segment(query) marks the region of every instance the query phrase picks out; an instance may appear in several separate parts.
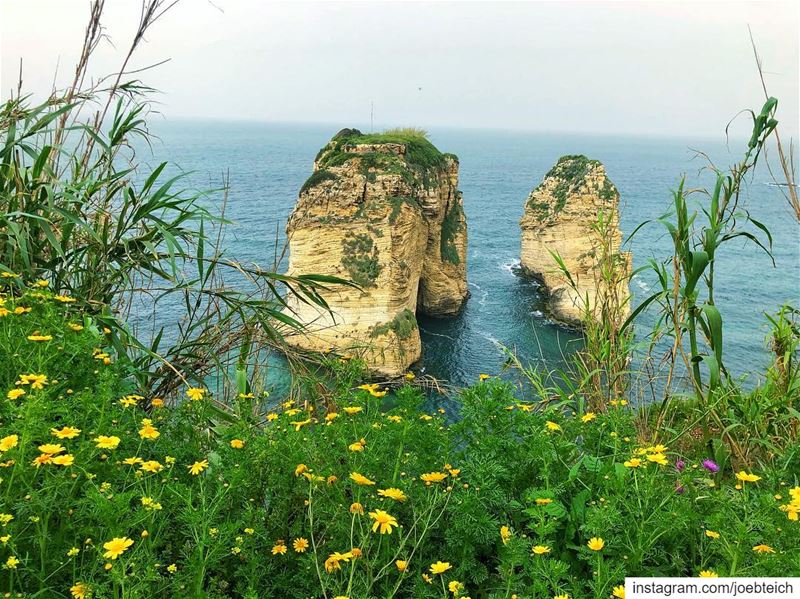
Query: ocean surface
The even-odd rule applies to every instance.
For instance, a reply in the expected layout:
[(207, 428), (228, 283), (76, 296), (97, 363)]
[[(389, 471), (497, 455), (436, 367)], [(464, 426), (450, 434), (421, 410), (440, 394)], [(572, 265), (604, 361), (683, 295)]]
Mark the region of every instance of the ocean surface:
[[(671, 191), (686, 174), (688, 187), (709, 183), (709, 176), (700, 172), (706, 162), (695, 153), (702, 149), (721, 168), (739, 161), (745, 142), (720, 139), (621, 137), (505, 131), (430, 129), (430, 139), (441, 151), (454, 153), (460, 158), (460, 182), (468, 225), (468, 279), (471, 296), (460, 316), (445, 320), (420, 317), (424, 356), (414, 369), (461, 386), (475, 381), (480, 373), (499, 374), (506, 359), (503, 346), (515, 351), (523, 363), (557, 370), (577, 345), (577, 336), (548, 320), (537, 283), (519, 276), (520, 232), (519, 223), (527, 196), (562, 154), (582, 154), (601, 161), (621, 194), (621, 228), (625, 237), (644, 221), (656, 219), (671, 208)], [(315, 154), (340, 128), (354, 124), (315, 125), (201, 121), (156, 121), (150, 127), (159, 138), (150, 150), (140, 149), (139, 157), (150, 165), (167, 159), (188, 173), (186, 183), (199, 189), (220, 188), (225, 175), (230, 176), (230, 190), (225, 216), (234, 222), (226, 230), (225, 245), (229, 255), (266, 266), (273, 264), (276, 232), (284, 242), (284, 227), (303, 181), (310, 175)], [(767, 362), (765, 312), (774, 313), (782, 303), (800, 304), (800, 229), (767, 171), (760, 167), (745, 188), (741, 205), (772, 231), (774, 263), (760, 248), (741, 239), (730, 242), (719, 255), (716, 276), (716, 299), (725, 323), (724, 356), (728, 371), (754, 385)], [(654, 223), (640, 229), (626, 247), (634, 252), (634, 267), (668, 258), (671, 242), (662, 225)], [(635, 305), (649, 295), (653, 280), (644, 272), (631, 281)], [(637, 339), (644, 342), (656, 316), (647, 314), (637, 327)], [(222, 194), (211, 194), (206, 201), (218, 210)], [(280, 368), (275, 368), (275, 385), (280, 387)]]

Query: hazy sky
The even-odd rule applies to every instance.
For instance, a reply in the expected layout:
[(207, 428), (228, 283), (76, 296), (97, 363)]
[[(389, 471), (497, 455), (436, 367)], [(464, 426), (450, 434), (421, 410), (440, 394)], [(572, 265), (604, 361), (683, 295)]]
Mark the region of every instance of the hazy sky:
[[(798, 2), (382, 2), (273, 2), (246, 0), (184, 0), (153, 28), (134, 64), (139, 67), (168, 58), (170, 62), (142, 75), (147, 83), (161, 90), (162, 110), (167, 117), (202, 117), (353, 124), (368, 122), (372, 101), (377, 125), (451, 126), (559, 131), (720, 136), (730, 118), (743, 108), (760, 107), (763, 100), (746, 28), (750, 23), (766, 65), (770, 93), (781, 100), (780, 116), (788, 133), (798, 132)], [(36, 93), (49, 91), (58, 65), (58, 81), (65, 82), (74, 67), (89, 6), (88, 0), (0, 0), (1, 61), (0, 86), (4, 98), (15, 85), (21, 56), (25, 88)], [(136, 0), (107, 0), (106, 31), (110, 39), (96, 54), (94, 73), (104, 73), (118, 65), (139, 13)]]

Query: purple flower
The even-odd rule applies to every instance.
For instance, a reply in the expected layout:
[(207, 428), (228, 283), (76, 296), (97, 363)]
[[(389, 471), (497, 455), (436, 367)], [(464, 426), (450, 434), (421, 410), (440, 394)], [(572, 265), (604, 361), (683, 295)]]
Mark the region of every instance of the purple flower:
[(717, 473), (720, 469), (718, 465), (713, 461), (709, 459), (705, 459), (702, 463), (703, 468), (713, 473)]
[(678, 494), (682, 494), (685, 492), (685, 488), (679, 483), (681, 482), (676, 481), (676, 487), (675, 492)]
[(678, 459), (675, 464), (675, 468), (678, 472), (682, 472), (685, 469), (686, 465), (685, 461)]

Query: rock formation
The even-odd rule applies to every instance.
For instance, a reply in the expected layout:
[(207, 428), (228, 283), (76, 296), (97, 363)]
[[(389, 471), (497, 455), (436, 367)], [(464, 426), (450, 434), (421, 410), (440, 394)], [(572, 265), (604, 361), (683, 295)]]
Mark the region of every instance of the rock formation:
[(402, 130), (395, 133), (365, 135), (354, 129), (343, 129), (317, 154), (313, 173), (300, 190), (298, 202), (287, 223), (290, 256), (288, 274), (319, 273), (338, 276), (358, 284), (359, 289), (335, 285), (322, 294), (330, 307), (330, 313), (290, 298), (290, 312), (308, 327), (306, 333), (289, 336), (289, 344), (307, 351), (326, 351), (330, 349), (363, 357), (371, 370), (388, 376), (400, 374), (421, 357), (421, 343), (415, 315), (417, 311), (432, 316), (449, 316), (458, 313), (467, 297), (466, 270), (467, 229), (458, 184), (458, 162), (455, 156), (441, 153), (420, 133)]
[[(628, 313), (629, 293), (627, 275), (630, 269), (630, 253), (620, 253), (621, 236), (618, 211), (619, 193), (607, 176), (603, 164), (580, 155), (563, 156), (530, 194), (526, 202), (524, 215), (521, 221), (522, 235), (521, 262), (522, 270), (538, 279), (547, 292), (550, 312), (555, 319), (571, 326), (581, 326), (588, 313), (597, 314), (599, 309), (598, 298), (606, 302), (609, 297), (619, 305), (617, 317)], [(559, 255), (571, 276), (565, 276), (552, 254)], [(614, 264), (615, 274), (612, 278), (602, 275), (604, 267)], [(598, 220), (602, 217), (603, 224), (598, 228)]]

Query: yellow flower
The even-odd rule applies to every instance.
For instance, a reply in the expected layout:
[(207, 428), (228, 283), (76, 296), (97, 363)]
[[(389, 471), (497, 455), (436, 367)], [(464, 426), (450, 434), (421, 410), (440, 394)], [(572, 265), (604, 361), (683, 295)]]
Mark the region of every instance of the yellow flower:
[(744, 471), (739, 471), (741, 472), (736, 473), (736, 479), (743, 483), (750, 482), (756, 482), (762, 478), (751, 473), (748, 473)]
[(350, 475), (350, 479), (354, 481), (356, 484), (364, 486), (371, 486), (377, 484), (371, 480), (357, 472), (352, 472)]
[(84, 329), (83, 325), (82, 325), (75, 323), (69, 323), (68, 326), (72, 331), (79, 332), (83, 330)]
[(385, 511), (378, 509), (372, 512), (369, 512), (369, 517), (375, 520), (371, 531), (376, 532), (380, 529), (380, 534), (392, 534), (392, 527), (398, 526), (397, 520)]
[(80, 550), (80, 549), (76, 547), (72, 547), (67, 553), (67, 557), (72, 557), (79, 554)]
[(39, 279), (32, 284), (35, 286), (44, 288), (49, 286), (49, 281), (48, 281), (44, 279)]
[(408, 564), (408, 562), (404, 560), (397, 560), (396, 559), (395, 564), (399, 572), (405, 572), (407, 568)]
[(363, 409), (363, 408), (359, 406), (351, 406), (347, 407), (342, 408), (347, 414), (351, 415), (356, 414), (364, 410)]
[(74, 298), (69, 296), (63, 295), (54, 295), (53, 299), (62, 303), (75, 303), (77, 300)]
[(593, 420), (597, 417), (595, 413), (593, 412), (587, 412), (581, 419), (583, 423), (587, 423)]
[(137, 401), (136, 399), (130, 396), (120, 398), (119, 403), (125, 408), (131, 407), (136, 405)]
[(618, 599), (625, 599), (625, 589), (624, 585), (618, 585), (613, 588), (612, 592), (612, 596)]
[(80, 434), (81, 430), (75, 427), (65, 426), (61, 429), (51, 428), (51, 434), (56, 437), (60, 439), (71, 439), (76, 437)]
[(43, 444), (38, 447), (39, 451), (44, 454), (55, 455), (60, 453), (64, 451), (64, 447), (59, 444)]
[(140, 469), (145, 472), (156, 473), (162, 470), (163, 466), (159, 462), (155, 460), (148, 460), (150, 461), (145, 461), (141, 463)]
[(293, 547), (296, 553), (304, 553), (309, 546), (309, 543), (307, 539), (301, 537), (301, 538), (294, 539), (293, 543)]
[(556, 423), (551, 421), (547, 421), (546, 424), (546, 428), (551, 431), (560, 431), (563, 429)]
[(139, 435), (142, 439), (153, 440), (157, 439), (160, 435), (160, 432), (152, 425), (152, 421), (149, 419), (142, 419), (142, 427), (139, 431)]
[(21, 562), (19, 559), (12, 555), (12, 556), (8, 557), (8, 558), (5, 563), (4, 568), (9, 569), (16, 569), (17, 565)]
[(438, 561), (430, 566), (430, 572), (435, 575), (442, 574), (448, 570), (452, 568), (451, 563)]
[(360, 439), (360, 440), (349, 445), (348, 449), (353, 452), (359, 452), (363, 451), (366, 445), (365, 439)]
[(333, 598), (334, 599), (349, 599), (349, 596), (339, 595)]
[(540, 506), (544, 506), (549, 504), (552, 503), (553, 499), (549, 498), (536, 498), (535, 501), (536, 505)]
[(512, 536), (511, 530), (508, 526), (504, 525), (500, 527), (500, 533), (501, 539), (504, 545), (508, 543), (508, 542)]
[(239, 439), (232, 439), (230, 442), (230, 446), (235, 449), (240, 449), (244, 447), (245, 443), (243, 440)]
[(710, 530), (705, 530), (705, 535), (710, 538), (714, 539), (718, 539), (720, 538), (720, 534), (718, 532)]
[(187, 389), (186, 394), (189, 399), (193, 401), (198, 401), (203, 399), (206, 392), (205, 388), (194, 387)]
[(537, 555), (541, 555), (546, 554), (551, 552), (551, 548), (547, 546), (537, 545), (532, 548), (532, 553), (536, 554)]
[(28, 337), (27, 335), (27, 340), (35, 342), (42, 342), (49, 341), (53, 340), (51, 335), (29, 335)]
[(642, 461), (638, 458), (632, 458), (632, 459), (624, 462), (624, 466), (628, 468), (637, 468), (642, 465)]
[(18, 444), (18, 435), (13, 434), (7, 436), (0, 439), (0, 453), (5, 452), (17, 446)]
[(47, 375), (29, 374), (23, 374), (25, 375), (20, 375), (20, 379), (15, 383), (18, 385), (31, 385), (31, 389), (42, 389), (48, 382)]
[(272, 555), (282, 555), (287, 553), (287, 547), (283, 540), (278, 540), (271, 550)]
[(603, 549), (605, 543), (603, 539), (598, 537), (592, 537), (586, 545), (593, 551), (599, 551)]
[(569, 595), (567, 594), (559, 594), (561, 595), (556, 595), (552, 598), (555, 599), (570, 599)]
[(294, 426), (295, 426), (295, 432), (300, 431), (301, 428), (311, 423), (312, 422), (311, 417), (307, 419), (302, 421), (293, 421), (289, 423)]
[(38, 469), (41, 465), (51, 463), (53, 456), (49, 454), (43, 453), (36, 457), (36, 458), (30, 463)]
[(666, 465), (669, 463), (667, 457), (662, 453), (657, 453), (653, 454), (646, 454), (646, 458), (648, 461), (656, 463), (660, 465)]
[(7, 396), (8, 400), (15, 400), (22, 396), (23, 396), (27, 393), (22, 389), (15, 388), (8, 391)]
[(404, 375), (407, 380), (414, 380), (416, 377), (414, 373), (413, 372), (409, 372)]
[(328, 413), (325, 417), (325, 420), (330, 423), (331, 422), (336, 418), (340, 415), (339, 414), (335, 412), (330, 412), (332, 413)]
[(355, 556), (350, 552), (343, 553), (335, 552), (329, 556), (326, 560), (324, 564), (325, 568), (328, 573), (331, 573), (332, 571), (341, 569), (340, 562), (349, 562), (349, 560)]
[(203, 472), (208, 466), (208, 460), (195, 461), (192, 465), (187, 467), (191, 475), (196, 476)]
[(108, 542), (104, 543), (103, 548), (107, 550), (103, 555), (104, 558), (114, 560), (118, 558), (123, 553), (135, 542), (127, 537), (117, 537)]
[(159, 398), (154, 398), (151, 402), (151, 406), (154, 408), (160, 408), (164, 407), (165, 403), (163, 399)]
[(448, 583), (448, 589), (454, 596), (458, 597), (459, 593), (464, 589), (464, 585), (459, 581), (453, 580)]
[(426, 573), (422, 573), (422, 577), (425, 582), (429, 584), (432, 584), (433, 579), (427, 574)]
[(57, 465), (64, 466), (71, 466), (74, 462), (74, 456), (70, 454), (66, 454), (62, 455), (56, 456), (52, 459), (52, 463)]
[(479, 379), (480, 381), (484, 381), (490, 378), (490, 375), (481, 373), (483, 374), (479, 374)]
[(153, 498), (146, 496), (141, 498), (141, 503), (144, 508), (148, 511), (158, 511), (162, 509), (160, 502), (156, 502)]
[(377, 391), (373, 389), (369, 391), (370, 395), (374, 397), (379, 398), (383, 397), (387, 394), (386, 390), (381, 391)]
[(299, 476), (305, 472), (308, 471), (308, 467), (304, 464), (300, 463), (302, 464), (298, 464), (295, 470), (295, 476)]
[(84, 599), (88, 596), (89, 588), (85, 583), (77, 582), (69, 589), (73, 599)]
[(442, 472), (433, 472), (429, 473), (421, 474), (420, 479), (428, 485), (442, 482), (447, 476), (447, 474)]
[(704, 578), (717, 578), (718, 574), (712, 570), (704, 570), (699, 573), (699, 577)]
[(773, 548), (769, 546), (764, 544), (759, 544), (761, 545), (757, 545), (752, 548), (754, 552), (763, 553), (775, 553), (775, 550)]
[(172, 574), (176, 573), (178, 569), (177, 565), (173, 563), (174, 564), (170, 564), (167, 568), (167, 571)]
[(102, 449), (115, 449), (119, 444), (121, 440), (119, 437), (113, 436), (103, 436), (101, 435), (94, 439), (97, 444), (97, 448)]
[(380, 489), (377, 491), (378, 495), (392, 499), (396, 501), (402, 502), (406, 501), (407, 497), (402, 490), (395, 488), (389, 488), (387, 489)]
[(364, 509), (362, 504), (358, 502), (353, 502), (355, 503), (352, 503), (349, 509), (350, 513), (354, 514), (363, 515), (364, 513)]
[(0, 523), (4, 526), (11, 522), (14, 518), (14, 516), (10, 514), (0, 513)]

